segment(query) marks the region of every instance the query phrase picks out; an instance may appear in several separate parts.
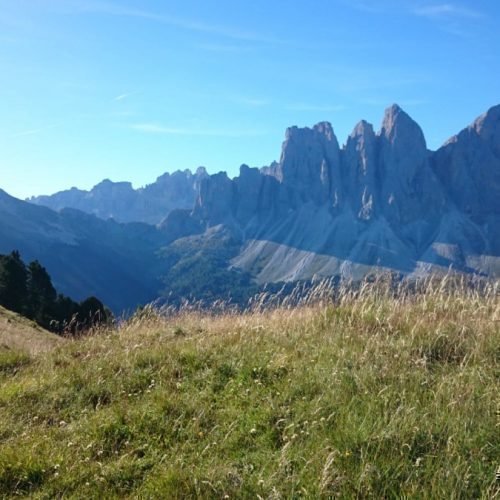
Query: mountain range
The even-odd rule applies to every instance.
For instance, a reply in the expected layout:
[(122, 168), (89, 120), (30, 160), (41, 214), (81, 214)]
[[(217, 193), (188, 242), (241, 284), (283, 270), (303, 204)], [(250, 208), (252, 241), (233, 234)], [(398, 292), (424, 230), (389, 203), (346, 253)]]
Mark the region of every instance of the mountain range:
[(329, 276), (358, 279), (376, 270), (393, 270), (405, 275), (419, 275), (452, 267), (455, 271), (493, 277), (500, 276), (500, 106), (493, 107), (434, 152), (427, 149), (423, 132), (416, 122), (396, 104), (387, 109), (378, 133), (368, 122), (360, 121), (341, 148), (329, 122), (321, 122), (311, 128), (287, 128), (280, 160), (260, 169), (242, 165), (238, 176), (232, 179), (222, 172), (209, 176), (204, 169), (166, 174), (152, 184), (136, 191), (129, 183), (102, 182), (90, 191), (71, 190), (22, 202), (0, 191), (0, 252), (18, 248), (29, 259), (37, 258), (44, 263), (62, 292), (77, 298), (94, 294), (118, 311), (163, 295), (245, 296), (240, 290), (253, 291), (266, 283), (291, 282)]
[(47, 196), (35, 196), (28, 199), (31, 203), (48, 207), (57, 211), (66, 208), (74, 208), (97, 216), (103, 219), (113, 218), (118, 222), (144, 222), (150, 224), (158, 224), (171, 210), (179, 208), (192, 208), (195, 202), (201, 180), (208, 177), (205, 167), (199, 167), (194, 174), (189, 170), (166, 173), (157, 178), (155, 182), (135, 190), (130, 182), (113, 182), (108, 179), (103, 180), (89, 191), (81, 190), (76, 187)]

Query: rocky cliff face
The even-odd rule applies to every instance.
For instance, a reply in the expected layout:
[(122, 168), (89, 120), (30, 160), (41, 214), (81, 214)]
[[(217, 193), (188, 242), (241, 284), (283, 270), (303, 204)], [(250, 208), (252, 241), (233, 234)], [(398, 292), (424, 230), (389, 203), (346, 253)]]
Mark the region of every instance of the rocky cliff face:
[[(451, 268), (460, 271), (500, 277), (500, 106), (495, 106), (435, 152), (428, 151), (422, 129), (402, 109), (395, 105), (387, 109), (378, 132), (368, 122), (360, 121), (341, 149), (330, 123), (322, 122), (311, 128), (292, 127), (287, 130), (280, 160), (260, 169), (241, 166), (239, 176), (232, 179), (222, 172), (208, 177), (205, 171), (166, 174), (151, 185), (136, 191), (127, 183), (103, 182), (88, 193), (71, 190), (37, 202), (54, 207), (73, 206), (105, 217), (161, 223), (149, 237), (161, 241), (166, 256), (174, 246), (181, 270), (195, 267), (199, 248), (218, 248), (208, 261), (244, 273), (258, 283), (289, 281), (334, 276), (357, 279), (377, 269), (391, 269), (409, 275)], [(65, 240), (63, 248), (78, 244), (79, 232), (56, 229), (69, 227), (65, 224), (44, 224), (45, 231), (57, 231), (51, 237)], [(105, 226), (116, 233), (136, 234), (130, 229)], [(189, 262), (183, 261), (180, 249), (189, 249)], [(153, 243), (147, 247), (148, 255), (158, 255)], [(226, 240), (231, 242), (230, 251), (224, 252)], [(3, 233), (15, 234), (15, 226)], [(33, 232), (39, 228), (30, 221)], [(11, 224), (6, 217), (3, 226)], [(135, 245), (132, 238), (126, 244)]]
[(331, 125), (326, 122), (316, 124), (312, 129), (292, 127), (286, 131), (286, 139), (283, 144), (281, 157), (277, 171), (276, 177), (290, 194), (289, 205), (295, 208), (305, 202), (312, 201), (319, 205), (330, 202), (336, 207), (340, 204), (341, 188), (340, 163), (340, 149)]
[(196, 199), (201, 182), (209, 176), (204, 168), (200, 166), (193, 175), (189, 170), (175, 172), (171, 174), (167, 173), (161, 176), (153, 183), (134, 191), (130, 182), (112, 182), (108, 180), (104, 180), (89, 191), (85, 191), (74, 188), (48, 196), (32, 197), (29, 201), (34, 204), (46, 206), (58, 212), (64, 208), (74, 208), (104, 219), (112, 218), (119, 222), (143, 222), (151, 224), (159, 224), (173, 209), (191, 209)]
[(242, 251), (232, 264), (251, 272), (259, 281), (305, 279), (313, 276), (338, 274), (351, 277), (361, 276), (375, 267), (396, 269), (405, 273), (414, 273), (437, 266), (444, 268), (451, 266), (458, 270), (494, 274), (500, 269), (500, 106), (493, 108), (435, 153), (428, 151), (422, 130), (400, 107), (393, 105), (386, 111), (378, 134), (370, 123), (360, 121), (341, 150), (331, 124), (323, 122), (311, 128), (292, 127), (287, 130), (280, 161), (260, 170), (242, 166), (238, 177), (232, 180), (221, 174), (205, 178), (192, 215), (204, 228), (224, 223), (242, 237)]
[(441, 148), (437, 151), (434, 157), (434, 168), (456, 208), (479, 223), (483, 222), (490, 216), (500, 214), (500, 105), (492, 108), (486, 113), (481, 116), (471, 125), (452, 138)]
[(355, 128), (348, 139), (343, 154), (343, 168), (345, 179), (346, 198), (349, 200), (351, 209), (360, 220), (369, 221), (380, 212), (380, 201), (378, 197), (379, 186), (378, 161), (378, 147), (377, 138), (371, 124), (361, 121)]

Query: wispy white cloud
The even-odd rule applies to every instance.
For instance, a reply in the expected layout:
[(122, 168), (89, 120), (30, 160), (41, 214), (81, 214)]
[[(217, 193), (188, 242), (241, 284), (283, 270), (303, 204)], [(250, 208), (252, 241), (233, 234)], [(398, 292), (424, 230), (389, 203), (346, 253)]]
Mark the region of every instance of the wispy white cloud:
[(484, 17), (483, 13), (475, 8), (466, 7), (457, 2), (451, 1), (413, 0), (338, 0), (347, 7), (369, 15), (377, 14), (384, 15), (388, 13), (392, 14), (396, 13), (413, 15), (438, 20), (480, 19)]
[(14, 133), (8, 136), (10, 138), (17, 138), (27, 136), (37, 135), (49, 130), (51, 130), (60, 126), (60, 125), (55, 124), (57, 125), (49, 125), (37, 128), (24, 130), (19, 132)]
[(283, 44), (288, 42), (272, 36), (265, 35), (257, 32), (249, 31), (236, 27), (214, 24), (194, 19), (175, 16), (164, 13), (159, 13), (147, 10), (126, 7), (112, 2), (96, 0), (67, 0), (65, 7), (69, 5), (77, 9), (81, 12), (106, 14), (107, 15), (122, 17), (130, 17), (147, 20), (191, 31), (216, 35), (227, 38), (236, 40), (278, 44)]
[(424, 18), (435, 23), (438, 29), (454, 36), (466, 39), (471, 39), (475, 36), (474, 23), (480, 21), (484, 18), (484, 14), (480, 11), (465, 7), (456, 3), (435, 3), (419, 6), (411, 11), (412, 15)]
[(138, 123), (130, 125), (130, 129), (143, 133), (165, 135), (192, 136), (203, 136), (226, 137), (243, 137), (265, 135), (266, 132), (262, 130), (244, 129), (213, 129), (174, 127), (164, 125), (156, 123), (147, 123)]
[(482, 18), (483, 14), (476, 10), (468, 8), (452, 3), (442, 3), (440, 4), (430, 4), (413, 9), (413, 13), (418, 16), (433, 18), (464, 18), (475, 19)]
[(115, 102), (120, 101), (121, 101), (130, 97), (138, 94), (140, 92), (136, 91), (135, 92), (131, 92), (120, 94), (116, 96), (111, 100)]

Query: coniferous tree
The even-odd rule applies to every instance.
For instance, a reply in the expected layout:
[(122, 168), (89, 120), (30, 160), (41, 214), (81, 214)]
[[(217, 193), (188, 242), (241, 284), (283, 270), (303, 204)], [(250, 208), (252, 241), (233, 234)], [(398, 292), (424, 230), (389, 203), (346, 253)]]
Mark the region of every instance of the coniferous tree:
[(10, 310), (23, 314), (26, 309), (27, 283), (27, 272), (26, 267), (20, 256), (19, 251), (14, 251), (9, 255), (4, 255), (0, 256), (0, 304)]
[(89, 328), (95, 326), (99, 324), (106, 323), (108, 319), (108, 313), (105, 308), (101, 301), (100, 301), (95, 297), (91, 296), (93, 297), (89, 297), (80, 303), (79, 307), (78, 318), (81, 323)]
[(27, 268), (27, 316), (46, 328), (49, 328), (51, 321), (58, 319), (54, 317), (55, 311), (55, 302), (57, 297), (57, 293), (53, 285), (50, 277), (45, 268), (37, 261), (32, 261)]
[(81, 333), (93, 327), (107, 322), (112, 319), (112, 313), (95, 297), (90, 297), (79, 303), (61, 294), (57, 294), (47, 270), (37, 261), (33, 261), (26, 267), (20, 256), (19, 252), (15, 251), (8, 255), (0, 255), (0, 305), (8, 309), (32, 319), (45, 328), (60, 334), (74, 334)]
[(75, 334), (76, 328), (76, 324), (78, 320), (78, 313), (79, 305), (69, 297), (59, 294), (55, 302), (54, 315), (56, 322), (52, 324), (52, 329), (58, 333), (70, 332)]

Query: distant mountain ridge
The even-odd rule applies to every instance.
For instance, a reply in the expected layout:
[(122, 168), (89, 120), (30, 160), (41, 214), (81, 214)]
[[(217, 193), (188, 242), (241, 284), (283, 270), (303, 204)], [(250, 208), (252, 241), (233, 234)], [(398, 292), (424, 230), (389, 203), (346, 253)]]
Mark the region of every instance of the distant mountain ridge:
[(126, 310), (131, 310), (140, 305), (156, 299), (161, 286), (161, 277), (166, 271), (154, 252), (169, 242), (166, 235), (153, 226), (140, 223), (120, 224), (112, 220), (103, 220), (75, 209), (64, 209), (59, 212), (19, 200), (0, 190), (0, 253), (8, 253), (18, 249), (26, 260), (39, 260), (52, 277), (54, 286), (62, 293), (79, 301), (91, 295), (97, 296), (116, 313)]
[[(0, 253), (19, 249), (26, 258), (41, 260), (64, 293), (76, 297), (95, 294), (116, 311), (165, 295), (176, 297), (192, 292), (214, 298), (223, 291), (225, 297), (245, 297), (241, 290), (253, 290), (266, 283), (293, 282), (331, 276), (355, 280), (377, 271), (392, 270), (407, 276), (424, 275), (434, 271), (473, 273), (494, 278), (500, 277), (500, 106), (493, 107), (435, 152), (428, 151), (422, 129), (396, 104), (386, 110), (379, 132), (366, 121), (359, 122), (341, 148), (330, 123), (321, 122), (311, 128), (288, 128), (279, 161), (260, 169), (241, 165), (239, 176), (231, 180), (224, 171), (210, 176), (203, 171), (188, 178), (188, 190), (194, 201), (190, 206), (175, 206), (171, 199), (163, 201), (159, 182), (136, 192), (128, 185), (117, 187), (111, 208), (94, 203), (94, 210), (105, 219), (111, 215), (117, 220), (146, 217), (155, 226), (137, 222), (121, 224), (66, 208), (57, 213), (47, 208), (20, 201), (0, 192)], [(146, 195), (159, 189), (154, 203), (149, 203)], [(106, 192), (100, 185), (90, 198), (96, 201), (95, 192)], [(118, 207), (135, 210), (117, 212)]]
[(135, 190), (130, 182), (112, 182), (107, 178), (88, 191), (73, 188), (50, 195), (46, 195), (31, 197), (28, 201), (35, 204), (45, 206), (57, 211), (67, 208), (77, 209), (97, 216), (103, 219), (113, 218), (118, 222), (144, 222), (150, 224), (157, 224), (172, 210), (178, 208), (191, 208), (195, 201), (201, 180), (209, 176), (204, 167), (200, 167), (193, 173), (189, 170), (166, 173), (157, 178), (155, 182)]

